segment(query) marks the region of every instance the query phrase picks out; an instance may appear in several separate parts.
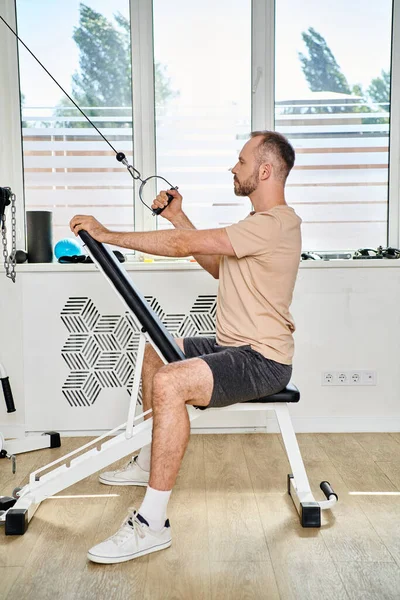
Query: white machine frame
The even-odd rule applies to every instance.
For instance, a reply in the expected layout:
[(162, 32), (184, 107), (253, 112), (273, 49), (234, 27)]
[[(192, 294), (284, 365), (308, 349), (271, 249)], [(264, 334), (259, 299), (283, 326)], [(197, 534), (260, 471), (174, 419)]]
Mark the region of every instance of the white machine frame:
[[(31, 473), (28, 484), (15, 492), (16, 501), (14, 505), (0, 513), (0, 523), (6, 523), (6, 534), (11, 535), (24, 533), (30, 521), (41, 502), (124, 457), (132, 454), (151, 442), (153, 418), (138, 423), (148, 412), (135, 417), (146, 342), (150, 342), (165, 364), (166, 361), (147, 333), (141, 330), (134, 380), (127, 422), (60, 458)], [(316, 501), (312, 493), (291, 420), (287, 403), (259, 403), (245, 402), (222, 408), (209, 409), (222, 411), (275, 410), (291, 469), (293, 474), (288, 476), (288, 490), (300, 515), (304, 527), (320, 527), (320, 510), (331, 509), (337, 501), (337, 496), (333, 493), (328, 495), (328, 500)], [(201, 414), (200, 410), (188, 404), (187, 411), (191, 422)], [(108, 436), (114, 436), (109, 440), (103, 441)]]

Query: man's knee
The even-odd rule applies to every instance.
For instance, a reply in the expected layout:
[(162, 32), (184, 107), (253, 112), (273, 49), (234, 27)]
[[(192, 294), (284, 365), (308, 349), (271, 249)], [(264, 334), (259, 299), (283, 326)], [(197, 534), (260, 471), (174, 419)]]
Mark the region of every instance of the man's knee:
[(170, 365), (165, 365), (156, 372), (153, 379), (153, 404), (162, 405), (173, 403), (180, 403), (185, 402), (185, 399), (182, 386), (179, 385), (179, 379), (178, 375), (173, 368), (171, 370)]

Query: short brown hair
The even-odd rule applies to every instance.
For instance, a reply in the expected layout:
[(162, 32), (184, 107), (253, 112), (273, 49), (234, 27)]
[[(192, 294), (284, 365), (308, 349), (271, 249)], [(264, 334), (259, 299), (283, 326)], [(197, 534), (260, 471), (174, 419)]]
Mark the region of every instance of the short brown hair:
[(264, 130), (251, 132), (251, 138), (261, 136), (262, 140), (257, 148), (258, 156), (259, 154), (260, 164), (267, 159), (271, 153), (276, 157), (277, 161), (275, 165), (275, 176), (284, 183), (286, 180), (295, 162), (295, 152), (292, 146), (285, 136), (275, 131)]

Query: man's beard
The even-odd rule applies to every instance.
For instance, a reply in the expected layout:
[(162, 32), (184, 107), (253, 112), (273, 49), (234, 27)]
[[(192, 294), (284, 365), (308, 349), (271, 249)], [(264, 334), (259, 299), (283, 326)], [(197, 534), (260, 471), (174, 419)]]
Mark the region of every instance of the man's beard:
[(234, 186), (234, 191), (235, 195), (240, 196), (248, 196), (254, 192), (257, 189), (259, 181), (258, 180), (258, 169), (253, 172), (253, 173), (249, 178), (242, 182), (239, 182), (235, 175), (234, 182), (236, 183)]

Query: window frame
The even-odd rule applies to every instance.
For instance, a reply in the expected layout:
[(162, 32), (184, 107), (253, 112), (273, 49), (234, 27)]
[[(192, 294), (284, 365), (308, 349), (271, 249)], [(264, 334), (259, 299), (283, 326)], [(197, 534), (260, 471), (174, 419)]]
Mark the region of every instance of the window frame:
[[(133, 124), (133, 146), (134, 166), (141, 173), (143, 178), (156, 174), (156, 143), (155, 120), (155, 81), (153, 31), (153, 0), (130, 0), (131, 40), (132, 90)], [(135, 229), (139, 231), (150, 231), (156, 229), (156, 220), (150, 211), (140, 202), (138, 192), (141, 182), (135, 181), (135, 197), (134, 207)], [(155, 196), (156, 188), (155, 180), (151, 179), (146, 185), (146, 194)]]
[(252, 91), (252, 131), (267, 129), (274, 130), (275, 96), (275, 0), (252, 0)]
[[(17, 233), (16, 237), (17, 249), (26, 249), (26, 220), (22, 139), (21, 102), (19, 80), (18, 44), (14, 35), (6, 29), (5, 34), (0, 36), (0, 89), (9, 91), (0, 95), (0, 120), (2, 132), (0, 136), (0, 186), (5, 187), (10, 187), (16, 196), (17, 202), (17, 211), (16, 215), (17, 227)], [(1, 14), (15, 31), (16, 29), (16, 0), (0, 0)], [(2, 22), (0, 25), (5, 28)]]
[(391, 83), (390, 104), (389, 149), (389, 170), (388, 203), (388, 245), (396, 248), (400, 248), (400, 0), (393, 0), (392, 17), (392, 37), (391, 60)]

